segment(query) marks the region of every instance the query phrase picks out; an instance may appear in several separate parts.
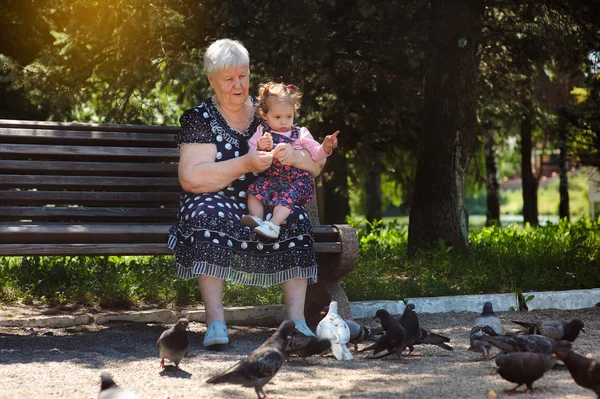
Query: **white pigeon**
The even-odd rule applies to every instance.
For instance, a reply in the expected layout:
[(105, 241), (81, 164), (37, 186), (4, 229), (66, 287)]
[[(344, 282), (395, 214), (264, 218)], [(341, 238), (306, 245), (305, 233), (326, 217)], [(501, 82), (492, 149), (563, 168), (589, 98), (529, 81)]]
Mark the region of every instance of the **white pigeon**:
[(351, 336), (349, 328), (347, 324), (338, 314), (338, 304), (336, 301), (332, 301), (329, 306), (329, 310), (326, 316), (319, 323), (316, 330), (317, 337), (320, 339), (328, 339), (331, 343), (331, 349), (334, 356), (339, 360), (352, 360), (353, 358), (346, 345), (349, 341)]

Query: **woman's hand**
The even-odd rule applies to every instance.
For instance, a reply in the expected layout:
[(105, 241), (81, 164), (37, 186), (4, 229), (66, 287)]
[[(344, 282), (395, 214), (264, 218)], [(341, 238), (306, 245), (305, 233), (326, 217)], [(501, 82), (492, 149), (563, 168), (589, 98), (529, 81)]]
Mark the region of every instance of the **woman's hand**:
[(293, 165), (295, 158), (295, 151), (291, 145), (283, 143), (279, 143), (272, 152), (274, 158), (278, 159), (282, 165)]
[(274, 157), (272, 153), (263, 151), (249, 151), (244, 157), (245, 162), (248, 172), (260, 173), (270, 167), (271, 164)]

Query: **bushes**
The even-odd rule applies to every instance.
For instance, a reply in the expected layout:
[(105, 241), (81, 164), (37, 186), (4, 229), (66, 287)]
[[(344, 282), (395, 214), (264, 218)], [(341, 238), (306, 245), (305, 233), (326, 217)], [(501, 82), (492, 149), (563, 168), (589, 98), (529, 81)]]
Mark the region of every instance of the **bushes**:
[(441, 244), (435, 249), (410, 260), (406, 258), (407, 233), (405, 228), (394, 222), (387, 225), (376, 224), (370, 234), (362, 229), (359, 234), (361, 251), (358, 267), (343, 280), (342, 284), (351, 300), (400, 299), (411, 297), (511, 292), (592, 288), (600, 287), (600, 224), (583, 219), (571, 224), (564, 221), (535, 228), (529, 226), (489, 227), (479, 229), (470, 233), (471, 256), (466, 257)]
[[(411, 297), (576, 289), (600, 287), (600, 224), (583, 219), (573, 223), (548, 224), (535, 228), (514, 226), (481, 228), (470, 232), (471, 255), (467, 257), (441, 244), (435, 249), (409, 260), (406, 256), (408, 234), (406, 225), (394, 221), (387, 224), (377, 223), (369, 230), (358, 228), (360, 244), (359, 264), (355, 270), (343, 279), (342, 284), (351, 300), (401, 299)], [(0, 259), (0, 300), (8, 301), (40, 299), (49, 303), (70, 302), (93, 304), (110, 307), (125, 307), (147, 301), (158, 306), (190, 306), (201, 301), (195, 280), (185, 281), (175, 277), (174, 257), (32, 257)], [(278, 304), (283, 302), (280, 287), (248, 287), (232, 284), (226, 284), (225, 303), (230, 306)]]

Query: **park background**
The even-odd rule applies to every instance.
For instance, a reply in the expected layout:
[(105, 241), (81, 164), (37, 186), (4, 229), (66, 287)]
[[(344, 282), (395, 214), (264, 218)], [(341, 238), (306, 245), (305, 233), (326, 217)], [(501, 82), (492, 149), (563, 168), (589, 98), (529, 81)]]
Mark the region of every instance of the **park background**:
[[(422, 296), (594, 288), (600, 286), (600, 230), (597, 217), (592, 219), (588, 188), (600, 165), (600, 3), (590, 0), (466, 1), (273, 1), (121, 0), (2, 0), (0, 10), (0, 118), (11, 119), (164, 125), (177, 125), (180, 114), (212, 94), (200, 62), (205, 48), (216, 39), (226, 37), (240, 40), (251, 52), (251, 95), (261, 82), (272, 80), (299, 85), (305, 94), (298, 124), (307, 126), (317, 139), (340, 129), (340, 144), (317, 183), (322, 223), (352, 223), (358, 230), (360, 242), (359, 266), (341, 282), (351, 300), (388, 299)], [(200, 299), (194, 281), (184, 282), (174, 276), (174, 257), (17, 257), (0, 259), (0, 299), (5, 302), (61, 304), (73, 303), (111, 307), (195, 305)], [(226, 301), (230, 306), (281, 303), (281, 290), (227, 285)]]

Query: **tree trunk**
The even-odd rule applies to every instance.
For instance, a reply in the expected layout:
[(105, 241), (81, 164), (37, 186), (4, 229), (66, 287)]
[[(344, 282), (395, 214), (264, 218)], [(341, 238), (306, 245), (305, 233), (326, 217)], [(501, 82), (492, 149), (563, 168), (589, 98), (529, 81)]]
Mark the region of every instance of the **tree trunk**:
[(429, 61), (424, 77), (424, 111), (422, 140), (416, 174), (415, 189), (409, 224), (408, 253), (412, 256), (419, 250), (435, 245), (439, 240), (463, 250), (468, 250), (468, 215), (464, 201), (464, 175), (470, 159), (476, 147), (478, 130), (476, 114), (477, 102), (475, 87), (479, 62), (478, 53), (481, 42), (481, 34), (484, 3), (477, 0), (432, 0), (431, 5), (432, 22), (427, 57)]
[(568, 222), (570, 219), (568, 183), (568, 161), (567, 124), (564, 116), (559, 113), (559, 148), (560, 152), (559, 157), (559, 175), (560, 179), (559, 188), (560, 199), (559, 208), (559, 215), (560, 219), (566, 218)]
[(497, 172), (497, 162), (495, 148), (495, 130), (492, 128), (488, 130), (485, 142), (485, 156), (487, 179), (487, 201), (486, 226), (490, 226), (495, 224), (500, 225), (500, 193)]
[(381, 182), (381, 167), (379, 154), (373, 154), (368, 161), (369, 167), (367, 172), (365, 185), (366, 191), (366, 219), (371, 223), (378, 220), (381, 220), (382, 216), (382, 205)]
[(521, 123), (521, 173), (522, 177), (523, 213), (524, 223), (529, 223), (534, 226), (539, 226), (538, 215), (537, 192), (538, 186), (538, 182), (533, 173), (531, 160), (533, 147), (532, 142), (533, 125), (532, 121), (534, 116), (533, 104), (529, 98), (524, 101), (524, 110)]
[(350, 209), (348, 199), (347, 166), (346, 160), (340, 151), (334, 150), (332, 154), (328, 159), (323, 174), (323, 182), (324, 204), (322, 208), (324, 211), (320, 221), (324, 224), (346, 223), (346, 216), (350, 214)]

